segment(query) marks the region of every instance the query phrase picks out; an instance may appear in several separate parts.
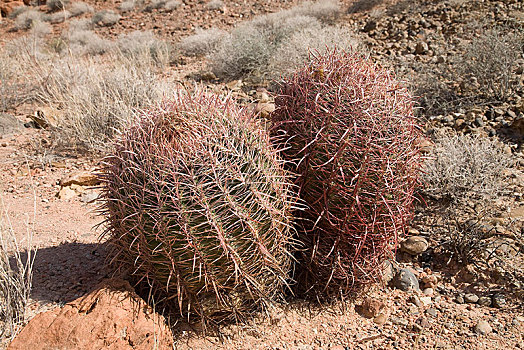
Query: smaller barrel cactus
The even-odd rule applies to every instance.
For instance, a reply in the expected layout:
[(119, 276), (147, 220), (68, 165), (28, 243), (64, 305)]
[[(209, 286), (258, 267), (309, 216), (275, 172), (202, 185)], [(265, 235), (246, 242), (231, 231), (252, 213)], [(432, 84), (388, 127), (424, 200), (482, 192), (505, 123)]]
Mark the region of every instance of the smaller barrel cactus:
[(213, 322), (232, 317), (238, 317), (257, 306), (266, 305), (280, 297), (288, 281), (292, 260), (293, 234), (291, 219), (295, 198), (281, 161), (271, 145), (266, 131), (247, 110), (238, 108), (230, 98), (223, 99), (202, 91), (192, 93), (180, 92), (161, 108), (142, 115), (135, 124), (126, 130), (116, 142), (114, 154), (106, 159), (103, 173), (103, 201), (102, 211), (106, 217), (107, 228), (105, 235), (113, 249), (113, 263), (128, 272), (139, 285), (146, 285), (157, 298), (171, 306), (184, 317), (199, 316)]
[(412, 205), (421, 161), (418, 144), (421, 134), (413, 114), (413, 99), (407, 90), (387, 72), (358, 54), (334, 50), (324, 54), (313, 54), (309, 63), (281, 82), (275, 101), (277, 110), (272, 114), (272, 133), (276, 142), (298, 176), (296, 182), (300, 189), (300, 197), (308, 207), (300, 215), (299, 239), (306, 246), (299, 256), (301, 276), (297, 285), (305, 291), (314, 291), (316, 297), (347, 294), (356, 286), (375, 281), (380, 274), (382, 261), (396, 248), (397, 234), (403, 232), (412, 214)]

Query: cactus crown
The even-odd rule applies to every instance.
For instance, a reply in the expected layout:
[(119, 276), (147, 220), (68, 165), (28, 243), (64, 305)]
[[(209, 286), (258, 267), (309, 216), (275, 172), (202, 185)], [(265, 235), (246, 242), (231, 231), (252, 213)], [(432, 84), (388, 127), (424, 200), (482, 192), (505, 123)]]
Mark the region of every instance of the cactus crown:
[(213, 321), (218, 321), (229, 316), (238, 317), (255, 305), (265, 305), (277, 299), (287, 282), (291, 265), (291, 254), (289, 250), (293, 245), (291, 223), (291, 213), (295, 199), (281, 161), (271, 146), (265, 129), (245, 110), (239, 109), (230, 98), (223, 99), (198, 90), (198, 93), (178, 92), (173, 99), (154, 112), (146, 113), (116, 141), (116, 152), (106, 159), (103, 175), (105, 200), (102, 209), (107, 225), (105, 235), (114, 249), (114, 261), (120, 268), (127, 269), (138, 282), (146, 282), (163, 301), (176, 300), (175, 309), (184, 316), (198, 315)]
[(356, 285), (374, 281), (381, 271), (380, 264), (395, 246), (398, 233), (403, 231), (412, 213), (412, 204), (420, 163), (417, 140), (421, 135), (413, 115), (413, 100), (409, 93), (385, 70), (379, 68), (358, 54), (335, 50), (323, 55), (313, 54), (309, 63), (279, 84), (275, 111), (272, 116), (272, 134), (282, 149), (285, 158), (295, 164), (294, 170), (298, 175), (297, 183), (300, 188), (300, 196), (309, 207), (301, 215), (302, 235), (298, 238), (307, 245), (300, 258), (303, 273), (301, 285), (308, 289), (335, 294), (346, 294)]

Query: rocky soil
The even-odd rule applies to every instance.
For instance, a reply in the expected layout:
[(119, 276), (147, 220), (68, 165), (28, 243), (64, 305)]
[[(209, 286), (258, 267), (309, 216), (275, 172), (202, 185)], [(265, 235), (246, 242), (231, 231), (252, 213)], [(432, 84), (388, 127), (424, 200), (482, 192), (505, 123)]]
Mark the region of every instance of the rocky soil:
[[(467, 77), (454, 75), (471, 40), (487, 28), (522, 28), (524, 21), (524, 4), (518, 0), (482, 1), (453, 0), (445, 1), (371, 1), (377, 6), (355, 6), (355, 1), (341, 1), (347, 10), (339, 19), (339, 24), (352, 28), (373, 58), (397, 71), (420, 93), (425, 109), (420, 111), (428, 137), (449, 130), (482, 135), (498, 140), (515, 160), (515, 166), (508, 170), (508, 192), (491, 206), (489, 217), (482, 229), (497, 232), (481, 260), (471, 264), (460, 263), (446, 248), (447, 237), (438, 234), (433, 216), (421, 204), (407, 238), (402, 242), (396, 257), (384, 267), (384, 283), (373, 286), (353, 299), (320, 306), (306, 301), (293, 301), (263, 315), (255, 315), (246, 325), (229, 325), (203, 334), (195, 325), (173, 321), (173, 346), (178, 349), (389, 349), (393, 348), (454, 349), (515, 349), (524, 347), (524, 265), (522, 236), (524, 223), (524, 60), (522, 56), (508, 74), (519, 83), (513, 86), (511, 96), (501, 101), (478, 98), (482, 86)], [(100, 156), (52, 152), (49, 130), (36, 128), (26, 116), (33, 113), (37, 106), (25, 105), (14, 111), (0, 115), (0, 187), (2, 204), (19, 239), (24, 240), (29, 229), (33, 232), (33, 242), (39, 249), (35, 262), (29, 317), (51, 310), (49, 315), (63, 315), (111, 274), (104, 268), (105, 248), (97, 241), (102, 228), (95, 226), (103, 220), (96, 215), (98, 193), (91, 175), (100, 160)], [(196, 27), (229, 29), (236, 23), (259, 14), (290, 7), (300, 1), (284, 1), (231, 0), (222, 9), (208, 10), (204, 1), (187, 0), (176, 13), (162, 11), (126, 13), (116, 26), (96, 29), (99, 34), (109, 38), (134, 29), (151, 30), (172, 42), (192, 33)], [(259, 109), (272, 109), (266, 95), (241, 81), (223, 82), (210, 80), (207, 84), (217, 90), (232, 91), (245, 102), (260, 102)], [(181, 81), (192, 84), (195, 73), (205, 72), (205, 61), (180, 56), (170, 69)], [(21, 34), (12, 30), (14, 21), (5, 17), (0, 23), (0, 45)], [(437, 106), (430, 101), (440, 91), (452, 92), (449, 103)], [(116, 8), (120, 2), (89, 1), (97, 9)], [(421, 79), (439, 82), (438, 88), (416, 83)], [(0, 0), (0, 9), (4, 12), (13, 5), (10, 1)], [(54, 24), (51, 36), (59, 34), (65, 24)], [(136, 348), (130, 342), (114, 349)], [(123, 321), (112, 326), (127, 329)], [(34, 340), (28, 347), (38, 348), (38, 341)], [(13, 348), (24, 348), (24, 344), (16, 343)], [(90, 348), (85, 343), (76, 348)], [(122, 308), (115, 303), (107, 307)]]

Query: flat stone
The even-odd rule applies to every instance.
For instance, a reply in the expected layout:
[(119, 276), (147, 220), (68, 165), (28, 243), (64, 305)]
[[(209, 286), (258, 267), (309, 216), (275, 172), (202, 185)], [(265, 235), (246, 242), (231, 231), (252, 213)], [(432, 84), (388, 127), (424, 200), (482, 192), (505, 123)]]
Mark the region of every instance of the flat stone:
[(480, 320), (476, 325), (474, 329), (476, 333), (483, 335), (484, 335), (488, 334), (492, 332), (492, 328), (488, 322), (484, 320)]
[(469, 303), (473, 304), (478, 302), (479, 301), (479, 297), (476, 295), (472, 293), (469, 293), (464, 296), (464, 301), (467, 303)]
[(418, 255), (425, 251), (426, 251), (429, 246), (429, 244), (426, 239), (420, 236), (411, 236), (402, 242), (400, 246), (401, 250), (411, 255)]
[(403, 268), (395, 275), (394, 282), (394, 286), (399, 289), (403, 291), (415, 290), (419, 290), (419, 283), (415, 275), (408, 269)]

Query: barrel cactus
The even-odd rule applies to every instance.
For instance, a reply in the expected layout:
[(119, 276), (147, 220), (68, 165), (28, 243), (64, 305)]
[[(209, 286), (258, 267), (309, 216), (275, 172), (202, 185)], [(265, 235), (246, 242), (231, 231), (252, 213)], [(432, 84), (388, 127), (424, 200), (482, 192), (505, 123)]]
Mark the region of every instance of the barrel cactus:
[(103, 200), (102, 211), (106, 218), (105, 236), (113, 250), (113, 264), (130, 275), (139, 286), (146, 286), (157, 300), (185, 317), (199, 316), (205, 320), (216, 322), (232, 317), (239, 317), (256, 307), (267, 305), (278, 299), (286, 287), (292, 262), (293, 232), (290, 215), (296, 200), (292, 186), (277, 154), (271, 146), (267, 132), (246, 109), (239, 109), (230, 98), (220, 98), (202, 91), (192, 93), (181, 92), (159, 109), (143, 114), (134, 125), (124, 131), (115, 144), (114, 153), (106, 159), (101, 177), (103, 181)]
[(412, 213), (412, 207), (421, 159), (418, 143), (421, 133), (413, 114), (413, 100), (408, 91), (387, 71), (378, 67), (360, 54), (334, 50), (324, 54), (312, 54), (307, 64), (278, 83), (275, 112), (271, 116), (272, 121), (271, 134), (287, 159), (294, 164), (300, 196), (308, 207), (299, 217), (300, 231), (299, 239), (306, 247), (299, 255), (300, 273), (298, 286), (304, 291), (311, 291), (322, 297), (349, 293), (357, 286), (377, 280), (381, 272), (381, 265), (396, 247), (397, 235), (404, 231)]

